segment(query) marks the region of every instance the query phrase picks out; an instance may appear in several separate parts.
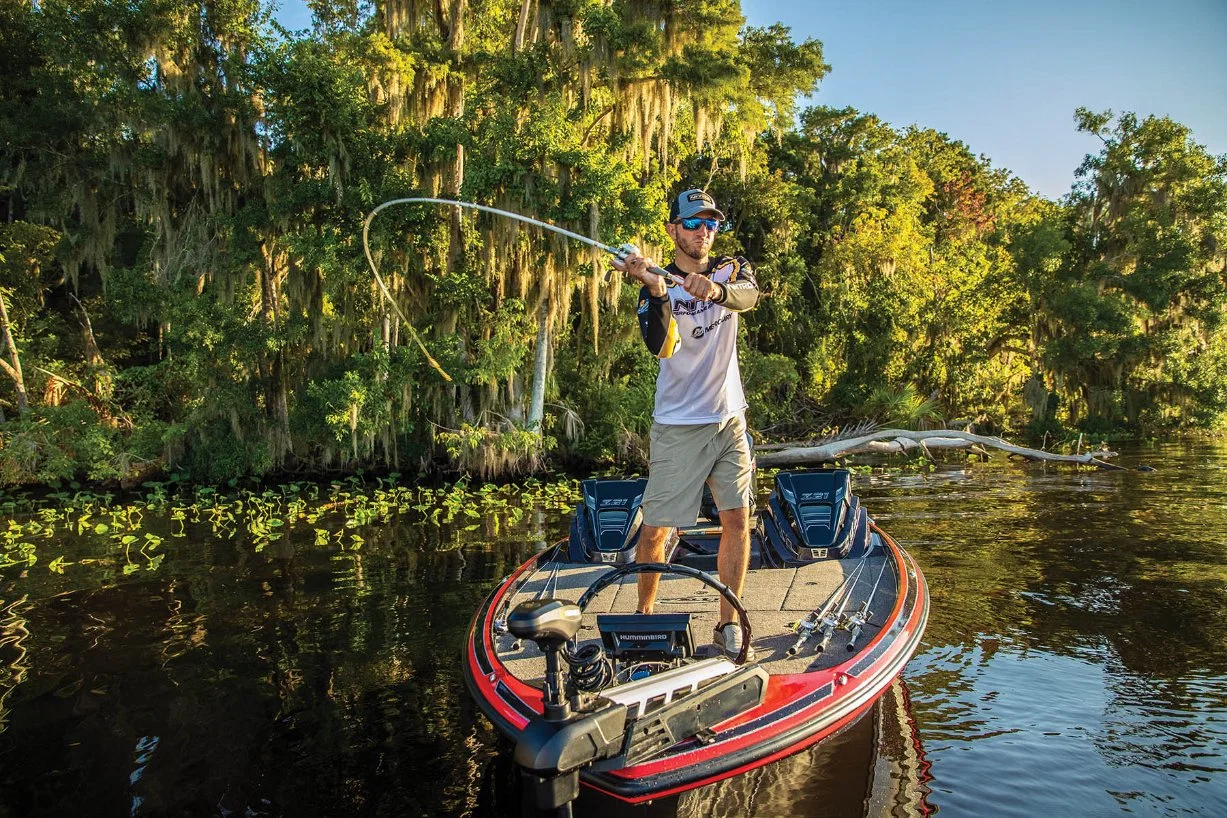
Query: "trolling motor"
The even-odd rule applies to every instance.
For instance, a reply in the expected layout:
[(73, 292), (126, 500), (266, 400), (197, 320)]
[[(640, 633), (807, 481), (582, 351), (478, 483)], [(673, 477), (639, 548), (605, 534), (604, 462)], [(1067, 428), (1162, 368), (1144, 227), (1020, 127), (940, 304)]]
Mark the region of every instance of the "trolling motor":
[(516, 638), (535, 641), (545, 658), (544, 717), (529, 722), (516, 744), (513, 758), (521, 770), (537, 810), (547, 810), (568, 818), (572, 815), (571, 802), (579, 795), (579, 770), (595, 761), (613, 757), (621, 751), (627, 720), (627, 707), (597, 696), (581, 711), (578, 697), (569, 702), (567, 676), (563, 670), (562, 647), (573, 638), (581, 626), (582, 610), (578, 605), (551, 599), (522, 602), (508, 616), (507, 627)]

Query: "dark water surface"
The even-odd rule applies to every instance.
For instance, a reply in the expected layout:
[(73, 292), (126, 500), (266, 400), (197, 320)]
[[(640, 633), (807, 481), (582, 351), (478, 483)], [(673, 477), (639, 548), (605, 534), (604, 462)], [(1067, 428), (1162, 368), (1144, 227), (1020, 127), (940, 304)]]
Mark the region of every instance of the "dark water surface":
[[(287, 536), (263, 545), (146, 513), (139, 530), (165, 537), (155, 554), (117, 556), (113, 538), (59, 533), (39, 544), (36, 565), (0, 568), (0, 817), (79, 815), (363, 816), (512, 815), (515, 798), (505, 752), (464, 691), (459, 655), (471, 614), (493, 585), (535, 550), (565, 534), (569, 513), (538, 510), (513, 523), (505, 512), (436, 527), (415, 511), (363, 526), (325, 509), (316, 523), (286, 526)], [(932, 590), (931, 619), (920, 651), (874, 713), (828, 744), (734, 780), (638, 809), (582, 798), (578, 815), (912, 815), (935, 810), (945, 815), (1227, 815), (1227, 444), (1197, 443), (1127, 449), (1120, 463), (1155, 465), (1157, 473), (1092, 472), (999, 462), (917, 476), (857, 477), (857, 488), (873, 516), (917, 557)], [(345, 535), (316, 545), (318, 527)], [(63, 556), (63, 574), (47, 569), (53, 556)]]

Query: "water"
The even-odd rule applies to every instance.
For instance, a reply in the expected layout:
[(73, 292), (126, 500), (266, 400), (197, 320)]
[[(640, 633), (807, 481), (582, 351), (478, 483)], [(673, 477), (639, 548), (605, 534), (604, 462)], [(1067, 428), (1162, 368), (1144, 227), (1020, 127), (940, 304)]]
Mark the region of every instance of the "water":
[(932, 775), (930, 802), (950, 814), (1227, 814), (1227, 483), (1227, 451), (1221, 446), (1169, 446), (1131, 452), (1124, 463), (1150, 462), (1161, 470), (1151, 474), (998, 468), (928, 478), (876, 482), (861, 492), (878, 520), (918, 556), (930, 584), (934, 604), (924, 647), (905, 672)]
[[(35, 566), (0, 568), (0, 816), (514, 815), (515, 791), (501, 743), (464, 692), (459, 655), (472, 612), (495, 582), (542, 545), (566, 534), (566, 512), (529, 514), (513, 526), (505, 513), (436, 528), (416, 513), (393, 515), (385, 525), (345, 527), (344, 518), (325, 512), (316, 524), (287, 526), (288, 536), (257, 549), (247, 538), (214, 536), (208, 528), (149, 518), (141, 526), (166, 538), (151, 561), (131, 548), (125, 558), (108, 538), (57, 532)], [(637, 809), (584, 798), (577, 814), (644, 815), (961, 815), (1223, 815), (1227, 808), (1227, 445), (1199, 443), (1130, 449), (1120, 462), (1156, 466), (1159, 472), (1093, 472), (998, 463), (943, 469), (929, 476), (857, 477), (857, 489), (876, 519), (917, 557), (932, 591), (931, 620), (921, 649), (876, 712), (830, 743), (740, 778)], [(360, 548), (315, 544), (315, 527), (364, 537)], [(47, 570), (51, 554), (64, 556), (64, 573)]]

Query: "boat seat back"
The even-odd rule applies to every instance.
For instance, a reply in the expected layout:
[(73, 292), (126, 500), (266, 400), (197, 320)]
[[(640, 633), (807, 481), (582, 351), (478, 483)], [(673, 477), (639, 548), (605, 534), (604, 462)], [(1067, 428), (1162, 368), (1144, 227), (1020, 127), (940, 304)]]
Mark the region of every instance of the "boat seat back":
[(642, 500), (647, 481), (645, 477), (623, 480), (594, 478), (581, 481), (582, 497), (572, 523), (569, 560), (574, 561), (619, 564), (629, 561), (642, 525)]
[(786, 564), (824, 559), (835, 559), (861, 553), (868, 547), (869, 527), (868, 515), (851, 489), (851, 475), (846, 469), (817, 469), (798, 471), (782, 471), (777, 474), (775, 488), (769, 501), (767, 513), (760, 517), (759, 533), (775, 554), (776, 559)]

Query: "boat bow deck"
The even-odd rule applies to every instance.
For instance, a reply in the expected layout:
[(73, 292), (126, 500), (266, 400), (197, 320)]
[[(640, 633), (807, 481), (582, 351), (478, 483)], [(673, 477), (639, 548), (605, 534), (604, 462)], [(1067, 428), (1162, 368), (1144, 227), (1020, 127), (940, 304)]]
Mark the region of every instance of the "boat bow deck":
[[(786, 655), (798, 636), (792, 625), (823, 605), (860, 563), (860, 558), (816, 562), (797, 568), (760, 568), (749, 571), (740, 600), (748, 611), (757, 663), (772, 675), (800, 673), (832, 667), (848, 660), (852, 654), (846, 649), (850, 633), (838, 630), (824, 653), (816, 654), (819, 637), (814, 635), (796, 657)], [(715, 655), (711, 640), (718, 617), (720, 594), (695, 578), (661, 574), (655, 610), (659, 613), (690, 612), (692, 633), (697, 656)], [(895, 605), (899, 581), (891, 564), (882, 570), (884, 563), (894, 562), (884, 545), (877, 546), (865, 560), (864, 568), (854, 582), (845, 611), (848, 615), (858, 610), (881, 573), (881, 580), (868, 607), (873, 614), (857, 640), (857, 651), (874, 639)], [(505, 610), (510, 610), (523, 601), (550, 597), (575, 602), (592, 583), (613, 568), (605, 565), (546, 563), (519, 587)], [(637, 603), (637, 577), (632, 574), (599, 593), (589, 604), (577, 639), (581, 644), (600, 641), (595, 617), (603, 613), (634, 613)], [(544, 677), (544, 662), (535, 644), (518, 642), (508, 633), (494, 637), (495, 653), (513, 675), (532, 685)]]

